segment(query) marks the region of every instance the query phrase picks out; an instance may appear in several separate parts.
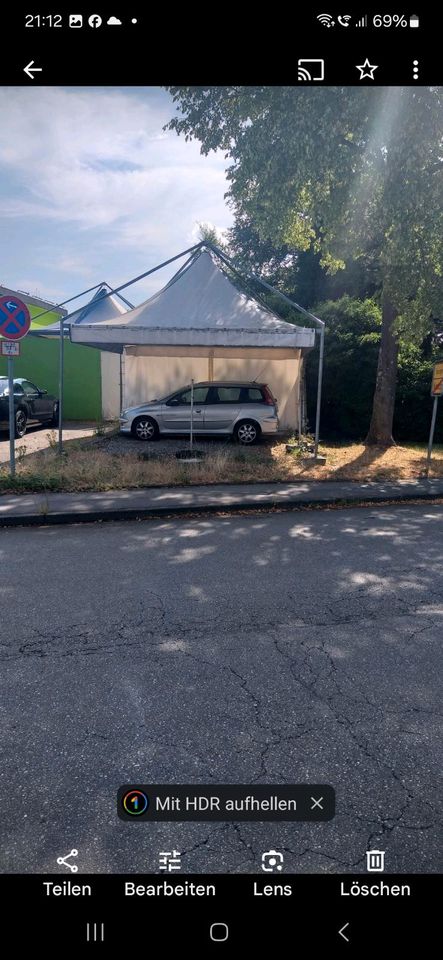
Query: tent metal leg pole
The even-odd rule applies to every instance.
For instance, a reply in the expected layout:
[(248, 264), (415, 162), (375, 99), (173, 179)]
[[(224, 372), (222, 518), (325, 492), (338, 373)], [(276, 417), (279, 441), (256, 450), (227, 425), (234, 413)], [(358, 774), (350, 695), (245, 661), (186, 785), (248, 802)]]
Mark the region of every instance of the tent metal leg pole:
[(63, 451), (63, 430), (62, 426), (63, 420), (63, 401), (64, 379), (64, 340), (63, 317), (60, 320), (60, 333), (59, 356), (59, 387), (58, 430), (58, 450), (60, 455)]
[(323, 325), (320, 330), (320, 342), (319, 357), (318, 376), (317, 399), (316, 415), (315, 436), (314, 457), (317, 457), (318, 453), (320, 422), (321, 399), (322, 393), (323, 361), (324, 353), (324, 338), (325, 326)]
[(303, 358), (304, 357), (300, 356), (298, 376), (298, 390), (297, 394), (298, 410), (298, 433), (300, 438), (302, 434), (302, 399), (301, 382), (302, 372)]
[(193, 418), (194, 396), (194, 378), (191, 381), (191, 398), (190, 421), (190, 448), (191, 454), (193, 449)]

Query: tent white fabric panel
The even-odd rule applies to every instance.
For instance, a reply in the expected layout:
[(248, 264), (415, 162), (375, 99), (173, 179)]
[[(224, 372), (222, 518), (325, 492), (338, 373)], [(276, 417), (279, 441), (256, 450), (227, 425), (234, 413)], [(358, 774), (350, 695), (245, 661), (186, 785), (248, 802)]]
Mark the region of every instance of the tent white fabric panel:
[(265, 347), (308, 348), (314, 345), (315, 331), (310, 328), (299, 327), (280, 319), (256, 300), (237, 289), (220, 268), (210, 253), (204, 250), (183, 270), (178, 272), (164, 288), (140, 306), (126, 312), (123, 317), (111, 316), (99, 322), (84, 322), (71, 326), (71, 338), (73, 342), (111, 347), (117, 345), (143, 345), (194, 346)]

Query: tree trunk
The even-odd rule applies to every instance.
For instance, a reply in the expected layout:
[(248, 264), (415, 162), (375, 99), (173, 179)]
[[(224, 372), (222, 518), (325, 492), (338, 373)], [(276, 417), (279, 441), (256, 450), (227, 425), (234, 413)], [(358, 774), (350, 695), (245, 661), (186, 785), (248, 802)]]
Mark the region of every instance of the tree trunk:
[(392, 433), (396, 388), (398, 355), (398, 343), (394, 327), (397, 312), (388, 298), (384, 293), (383, 298), (381, 339), (371, 421), (368, 434), (365, 441), (365, 445), (389, 446), (394, 444)]

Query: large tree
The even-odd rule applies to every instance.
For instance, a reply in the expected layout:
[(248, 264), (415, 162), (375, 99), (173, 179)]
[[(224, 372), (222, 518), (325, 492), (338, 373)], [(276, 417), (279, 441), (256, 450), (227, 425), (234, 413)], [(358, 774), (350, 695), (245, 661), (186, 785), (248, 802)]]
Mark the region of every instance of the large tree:
[(432, 318), (442, 312), (443, 215), (442, 200), (443, 140), (442, 89), (421, 87), (173, 87), (169, 88), (180, 112), (168, 124), (173, 130), (198, 139), (203, 153), (222, 148), (228, 160), (229, 198), (238, 221), (252, 221), (262, 242), (318, 253), (323, 270), (332, 274), (351, 261), (362, 260), (377, 278), (382, 304), (382, 330), (371, 422), (366, 442), (386, 445), (391, 444), (399, 338), (404, 333), (422, 340)]

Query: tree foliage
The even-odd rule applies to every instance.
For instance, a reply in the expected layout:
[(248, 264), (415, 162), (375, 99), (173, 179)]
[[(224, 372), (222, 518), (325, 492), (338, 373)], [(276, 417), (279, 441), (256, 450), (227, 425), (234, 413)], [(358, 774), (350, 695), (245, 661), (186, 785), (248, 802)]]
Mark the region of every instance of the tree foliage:
[(348, 265), (357, 265), (382, 293), (382, 332), (370, 435), (375, 442), (389, 442), (394, 405), (398, 344), (403, 340), (422, 342), (433, 319), (443, 314), (443, 209), (442, 204), (443, 136), (441, 87), (233, 87), (169, 87), (180, 112), (168, 125), (188, 137), (197, 137), (203, 153), (222, 148), (228, 160), (229, 200), (235, 212), (237, 237), (252, 225), (262, 254), (268, 243), (287, 258), (289, 251), (311, 255), (326, 275), (336, 275)]
[[(316, 305), (315, 310), (326, 322), (325, 353), (321, 430), (322, 438), (337, 441), (345, 439), (360, 441), (364, 439), (370, 414), (381, 332), (381, 305), (374, 299), (356, 299), (346, 295), (337, 300), (328, 300)], [(398, 384), (394, 415), (395, 432), (399, 441), (428, 441), (432, 404), (430, 389), (433, 363), (443, 355), (439, 336), (428, 336), (421, 345), (403, 340), (400, 345), (398, 369)], [(315, 354), (311, 353), (308, 357), (306, 373), (309, 423), (314, 424), (317, 365)], [(435, 440), (440, 443), (443, 439), (443, 415), (437, 419)]]

